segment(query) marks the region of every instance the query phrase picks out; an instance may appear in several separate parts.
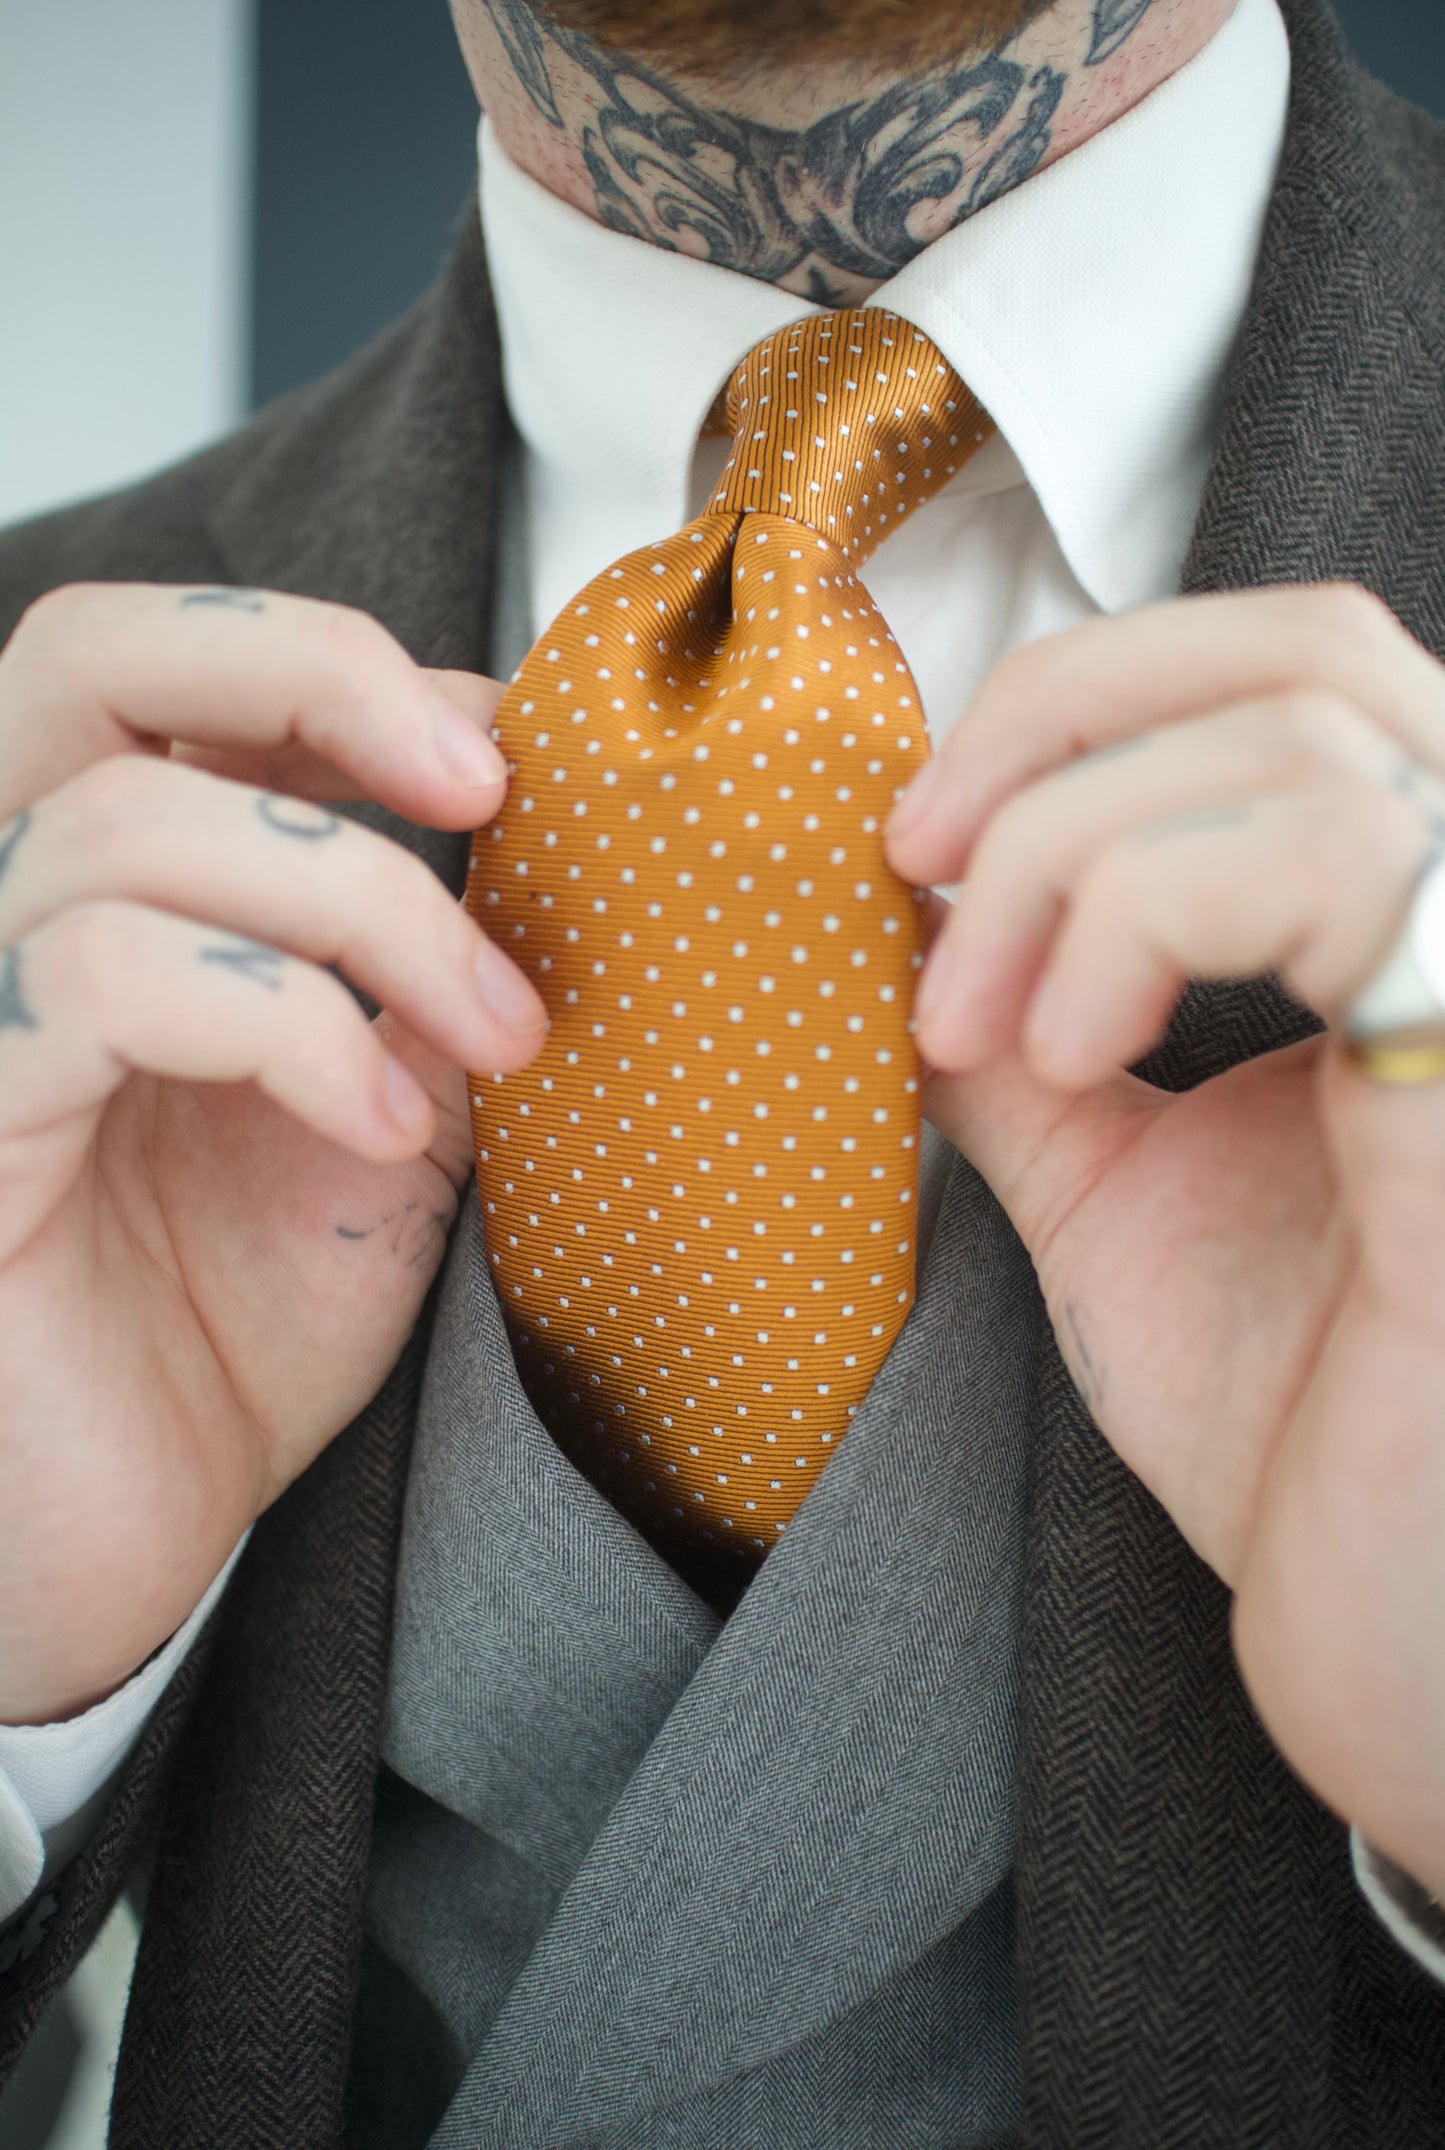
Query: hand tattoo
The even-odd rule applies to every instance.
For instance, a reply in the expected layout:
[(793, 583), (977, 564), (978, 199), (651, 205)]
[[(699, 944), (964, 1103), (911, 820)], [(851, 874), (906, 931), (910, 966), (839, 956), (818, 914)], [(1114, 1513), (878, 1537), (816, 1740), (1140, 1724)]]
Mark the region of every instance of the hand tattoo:
[(1079, 773), (1088, 773), (1100, 762), (1114, 760), (1145, 751), (1152, 743), (1149, 734), (1138, 734), (1103, 744), (1080, 753), (1050, 773), (1055, 778), (1065, 779)]
[(1249, 803), (1219, 805), (1186, 810), (1141, 830), (1136, 840), (1143, 845), (1170, 840), (1180, 836), (1211, 832), (1245, 825), (1255, 818), (1255, 808)]
[(1112, 56), (1131, 35), (1155, 0), (1095, 0), (1091, 46), (1085, 61), (1086, 65), (1095, 66)]
[(0, 835), (0, 882), (2, 882), (18, 847), (31, 822), (31, 812), (24, 808)]
[(226, 587), (190, 590), (179, 599), (179, 608), (210, 607), (239, 610), (254, 614), (261, 614), (266, 610), (263, 598), (257, 592)]
[(260, 819), (275, 832), (302, 841), (312, 842), (325, 839), (340, 833), (342, 825), (338, 817), (324, 810), (286, 796), (266, 793), (257, 800), (257, 812)]
[(1445, 819), (1439, 782), (1409, 756), (1403, 756), (1397, 764), (1391, 782), (1391, 789), (1418, 807), (1435, 851), (1445, 847)]
[(24, 1000), (21, 983), (21, 950), (12, 947), (4, 951), (0, 958), (0, 1030), (19, 1028), (36, 1030), (40, 1027), (37, 1019)]
[(287, 960), (280, 952), (254, 941), (239, 938), (231, 942), (202, 949), (198, 960), (228, 969), (269, 991), (280, 991), (283, 981), (282, 976)]
[(1076, 1382), (1081, 1396), (1091, 1414), (1096, 1416), (1103, 1402), (1105, 1387), (1102, 1371), (1096, 1366), (1084, 1338), (1077, 1310), (1072, 1303), (1065, 1308), (1065, 1317), (1074, 1347), (1074, 1354), (1077, 1361)]
[[(1031, 70), (996, 51), (978, 62), (892, 85), (879, 96), (840, 107), (803, 130), (780, 129), (692, 101), (652, 67), (609, 51), (516, 0), (486, 0), (488, 11), (519, 79), (538, 111), (557, 129), (565, 127), (550, 69), (553, 49), (588, 76), (596, 107), (582, 134), (582, 152), (596, 192), (597, 215), (610, 228), (671, 248), (688, 232), (711, 261), (761, 279), (783, 283), (825, 306), (847, 302), (838, 278), (884, 282), (935, 237), (1027, 178), (1046, 154), (1066, 77), (1046, 65)], [(919, 209), (927, 210), (927, 235), (913, 228)]]
[(434, 1267), (436, 1245), (439, 1238), (444, 1240), (452, 1221), (447, 1213), (428, 1209), (416, 1202), (408, 1202), (400, 1210), (385, 1213), (375, 1225), (364, 1227), (336, 1226), (336, 1237), (348, 1242), (364, 1242), (390, 1227), (390, 1252), (408, 1268), (419, 1270)]

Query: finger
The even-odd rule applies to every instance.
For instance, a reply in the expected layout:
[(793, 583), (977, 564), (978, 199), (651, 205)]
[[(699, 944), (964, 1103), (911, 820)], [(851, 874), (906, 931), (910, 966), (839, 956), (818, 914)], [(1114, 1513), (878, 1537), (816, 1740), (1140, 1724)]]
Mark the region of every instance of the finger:
[(346, 773), (363, 794), (430, 826), (462, 829), (491, 816), (505, 786), (505, 764), (472, 716), (460, 709), (375, 620), (350, 608), (275, 593), (133, 584), (75, 584), (52, 591), (29, 609), (0, 657), (0, 820), (7, 819), (92, 762), (116, 754), (168, 751), (172, 741), (233, 754), (281, 755), (297, 749)]
[(1328, 696), (1295, 690), (1145, 734), (1057, 769), (1011, 796), (990, 819), (975, 846), (944, 945), (931, 956), (918, 1009), (946, 1008), (952, 1064), (983, 1066), (1014, 1038), (1069, 898), (1082, 875), (1107, 847), (1181, 814), (1304, 791), (1399, 793), (1413, 810), (1423, 835), (1438, 840), (1445, 829), (1445, 784), (1418, 771), (1401, 787), (1402, 755), (1393, 739), (1351, 707)]
[(422, 1154), (434, 1131), (433, 1109), (424, 1091), (384, 1047), (346, 989), (323, 972), (257, 942), (125, 902), (103, 902), (76, 907), (0, 955), (0, 1154), (3, 1159), (5, 1237), (13, 1244), (16, 1206), (35, 1196), (47, 1210), (57, 1197), (53, 1183), (37, 1193), (33, 1179), (79, 1168), (100, 1110), (134, 1071), (193, 1082), (254, 1082), (274, 1101), (323, 1136), (373, 1161), (392, 1161)]
[(138, 757), (111, 757), (68, 781), (0, 835), (0, 943), (12, 943), (71, 906), (103, 898), (137, 901), (212, 923), (323, 964), (334, 964), (378, 1001), (466, 1065), (502, 1070), (518, 1067), (534, 1055), (545, 1029), (546, 1011), (533, 986), (502, 951), (489, 942), (428, 868), (398, 845), (312, 804), (222, 781), (194, 769)]
[(1325, 584), (1193, 597), (1086, 623), (1014, 652), (995, 668), (943, 748), (918, 776), (889, 821), (889, 856), (897, 871), (919, 886), (960, 877), (978, 832), (1006, 796), (1046, 771), (1104, 746), (1239, 701), (1300, 689), (1316, 691), (1354, 705), (1432, 769), (1445, 769), (1445, 674), (1378, 599), (1353, 585)]
[[(171, 759), (221, 777), (297, 797), (330, 803), (348, 803), (370, 799), (370, 792), (345, 769), (301, 742), (263, 750), (202, 747), (179, 742), (171, 746)], [(481, 731), (489, 735), (505, 688), (498, 682), (477, 674), (420, 668), (441, 694)], [(478, 800), (476, 825), (481, 825), (495, 814), (504, 794), (500, 790), (492, 800)]]
[(1079, 1098), (1043, 1081), (1023, 1059), (1015, 1055), (969, 1073), (927, 1070), (923, 1099), (924, 1116), (960, 1149), (987, 1182), (1027, 1246), (1043, 1250), (1051, 1246), (1057, 1229), (1099, 1179), (1100, 1169), (1138, 1132), (1139, 1122), (1167, 1106), (1166, 1094), (1122, 1071)]
[(426, 1154), (459, 1187), (473, 1168), (475, 1153), (466, 1071), (449, 1055), (438, 1051), (418, 1033), (397, 1021), (389, 1011), (383, 1011), (372, 1024), (373, 1032), (386, 1051), (416, 1078), (434, 1106), (437, 1127)]
[(1177, 818), (1109, 850), (1090, 869), (1078, 889), (1023, 1024), (1022, 1047), (1038, 1075), (1064, 1088), (1081, 1091), (1141, 1057), (1163, 1035), (1178, 993), (1188, 978), (1239, 977), (1277, 970), (1293, 994), (1328, 1018), (1339, 1014), (1382, 959), (1399, 928), (1429, 848), (1397, 800), (1381, 795), (1367, 812), (1358, 800), (1311, 796), (1258, 801)]

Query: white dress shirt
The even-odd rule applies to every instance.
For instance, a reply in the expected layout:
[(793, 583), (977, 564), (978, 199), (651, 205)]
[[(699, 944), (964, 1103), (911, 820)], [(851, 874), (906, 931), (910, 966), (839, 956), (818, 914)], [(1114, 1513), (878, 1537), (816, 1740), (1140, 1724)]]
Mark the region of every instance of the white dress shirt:
[[(1276, 0), (1243, 0), (1206, 49), (1124, 117), (930, 246), (873, 296), (930, 334), (996, 421), (999, 432), (946, 489), (878, 549), (863, 572), (915, 675), (935, 748), (959, 719), (986, 673), (1009, 650), (1098, 614), (1119, 612), (1176, 594), (1212, 451), (1222, 377), (1245, 310), (1284, 133), (1290, 54)], [(705, 505), (728, 449), (699, 431), (731, 369), (757, 340), (820, 309), (773, 286), (608, 230), (544, 190), (509, 161), (483, 119), (480, 131), (481, 209), (502, 336), (507, 399), (522, 442), (526, 584), (535, 631), (609, 561), (678, 527)], [(161, 1655), (109, 1700), (70, 1725), (0, 1731), (0, 1923), (71, 1853), (223, 1583)], [(1401, 1920), (1360, 1859), (1361, 1883), (1398, 1935)]]

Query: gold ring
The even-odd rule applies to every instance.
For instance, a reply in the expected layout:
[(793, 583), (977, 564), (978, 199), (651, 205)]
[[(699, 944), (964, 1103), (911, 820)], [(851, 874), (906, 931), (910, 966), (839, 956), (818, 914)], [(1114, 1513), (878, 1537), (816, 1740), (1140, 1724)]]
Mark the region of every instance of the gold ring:
[(1418, 1086), (1445, 1078), (1445, 1032), (1437, 1031), (1410, 1037), (1408, 1033), (1374, 1039), (1356, 1037), (1347, 1041), (1346, 1050), (1350, 1059), (1375, 1081), (1394, 1086)]

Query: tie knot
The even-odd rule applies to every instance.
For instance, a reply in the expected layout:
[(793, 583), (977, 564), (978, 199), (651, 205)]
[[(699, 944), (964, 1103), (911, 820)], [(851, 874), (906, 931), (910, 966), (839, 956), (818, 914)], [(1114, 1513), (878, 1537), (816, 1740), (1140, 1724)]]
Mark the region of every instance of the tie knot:
[(792, 324), (754, 347), (738, 365), (726, 390), (726, 414), (734, 445), (712, 505), (721, 513), (766, 512), (803, 523), (854, 562), (864, 559), (916, 509), (940, 490), (991, 435), (994, 425), (925, 333), (890, 311), (864, 307), (817, 316)]

